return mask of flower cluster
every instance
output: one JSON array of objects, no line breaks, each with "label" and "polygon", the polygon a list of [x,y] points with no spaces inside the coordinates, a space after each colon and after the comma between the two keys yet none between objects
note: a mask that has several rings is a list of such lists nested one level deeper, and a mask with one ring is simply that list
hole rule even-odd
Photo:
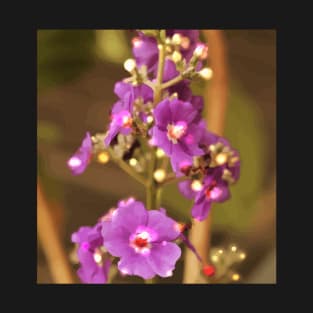
[{"label": "flower cluster", "polygon": [[[229,186],[239,179],[240,163],[238,151],[234,150],[227,140],[207,130],[205,121],[202,117],[203,97],[193,94],[190,85],[192,79],[199,78],[209,79],[213,73],[205,64],[209,51],[208,47],[200,41],[198,30],[173,30],[138,30],[137,35],[132,41],[133,58],[125,61],[124,67],[131,75],[116,83],[113,91],[119,99],[113,104],[110,114],[110,123],[106,133],[92,136],[87,132],[80,148],[68,161],[68,165],[74,175],[82,174],[95,153],[103,164],[110,158],[129,174],[142,183],[150,190],[151,197],[155,197],[151,189],[156,190],[165,182],[178,182],[184,178],[179,184],[179,189],[184,196],[195,200],[191,212],[193,218],[202,221],[207,217],[213,202],[223,202],[230,197]],[[201,258],[192,245],[177,227],[177,223],[165,214],[155,199],[149,198],[146,209],[142,203],[132,200],[121,202],[93,228],[82,227],[72,238],[79,246],[78,252],[81,263],[81,267],[78,274],[83,282],[106,282],[111,257],[119,257],[118,268],[121,273],[140,276],[147,280],[155,276],[166,277],[172,274],[181,252],[175,240],[183,241],[196,255],[201,263]],[[173,173],[168,173],[167,166],[157,160],[159,156],[169,159]]]},{"label": "flower cluster", "polygon": [[[131,198],[120,201],[116,208],[111,209],[108,213],[101,217],[98,222],[94,227],[82,227],[72,235],[72,241],[78,245],[78,256],[80,263],[78,274],[83,283],[106,283],[111,262],[111,258],[115,257],[119,258],[117,265],[120,272],[124,275],[136,275],[146,279],[150,279],[157,275],[161,277],[167,277],[172,275],[177,261],[181,255],[181,250],[175,240],[180,239],[182,234],[180,224],[166,215],[166,211],[162,208],[158,210],[147,210],[142,203]],[[190,249],[194,249],[192,245]]]}]

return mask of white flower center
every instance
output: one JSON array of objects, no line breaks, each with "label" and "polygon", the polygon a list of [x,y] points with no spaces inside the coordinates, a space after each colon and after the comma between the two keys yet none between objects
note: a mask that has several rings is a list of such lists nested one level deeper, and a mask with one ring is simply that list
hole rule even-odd
[{"label": "white flower center", "polygon": [[167,136],[169,140],[176,144],[178,140],[179,139],[186,134],[187,130],[187,123],[183,121],[180,121],[175,124],[169,124],[167,127]]}]

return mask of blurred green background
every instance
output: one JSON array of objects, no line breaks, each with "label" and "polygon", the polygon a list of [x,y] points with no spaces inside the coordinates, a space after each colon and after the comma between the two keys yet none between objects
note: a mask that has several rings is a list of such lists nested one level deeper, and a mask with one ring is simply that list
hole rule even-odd
[{"label": "blurred green background", "polygon": [[[143,197],[143,191],[116,169],[113,164],[104,167],[96,163],[82,175],[72,178],[64,162],[78,147],[85,131],[95,132],[104,130],[108,122],[108,114],[110,107],[116,100],[113,90],[114,83],[128,75],[122,68],[123,61],[131,55],[130,40],[134,34],[129,30],[39,30],[37,43],[38,123],[37,131],[38,143],[38,172],[42,180],[46,196],[50,201],[59,203],[65,208],[64,225],[64,243],[70,248],[69,235],[81,225],[93,224],[99,215],[114,205],[119,198],[130,196],[129,191],[139,199]],[[267,214],[259,200],[267,189],[274,193],[271,183],[275,180],[276,164],[276,101],[275,97],[276,81],[276,40],[275,31],[269,30],[224,30],[228,54],[230,78],[230,87],[225,136],[241,154],[241,179],[231,188],[232,198],[225,203],[213,205],[213,230],[238,234],[249,234],[259,213]],[[179,221],[190,218],[191,202],[182,197],[176,186],[170,185],[164,190],[162,203]],[[202,94],[203,84],[195,82],[192,87],[196,94]],[[116,180],[116,188],[111,180]]]}]

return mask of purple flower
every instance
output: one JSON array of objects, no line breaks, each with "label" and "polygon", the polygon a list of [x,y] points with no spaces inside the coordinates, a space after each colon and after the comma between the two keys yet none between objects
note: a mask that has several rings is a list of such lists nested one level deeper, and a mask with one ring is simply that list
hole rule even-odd
[{"label": "purple flower", "polygon": [[180,46],[180,51],[185,59],[189,61],[192,56],[197,44],[199,41],[199,30],[179,29],[175,29],[171,30],[167,30],[166,32],[167,36],[172,36],[175,34],[180,34],[182,37],[182,42]]},{"label": "purple flower", "polygon": [[225,138],[208,131],[204,131],[200,140],[200,145],[204,148],[205,152],[204,157],[208,159],[210,169],[211,168],[218,168],[222,170],[220,172],[224,179],[230,183],[233,183],[239,179],[240,173],[240,162],[239,153],[236,149],[232,148],[229,142]]},{"label": "purple flower", "polygon": [[133,86],[130,84],[123,82],[116,82],[114,89],[115,94],[120,98],[113,106],[111,112],[111,121],[109,127],[108,133],[105,139],[105,145],[109,146],[112,140],[120,133],[126,135],[131,133],[133,120],[132,118],[133,108],[134,101],[140,97],[144,103],[153,100],[153,92],[151,88],[145,85]]},{"label": "purple flower", "polygon": [[[232,149],[228,141],[224,138],[216,135],[208,131],[204,131],[200,139],[200,145],[203,149],[204,155],[200,157],[199,165],[196,167],[190,162],[175,164],[175,168],[178,176],[182,175],[183,167],[190,167],[189,171],[200,172],[204,177],[203,181],[193,179],[179,183],[179,189],[184,196],[191,199],[195,199],[194,205],[192,209],[192,216],[200,221],[206,218],[213,202],[223,202],[230,197],[229,185],[238,180],[240,173],[240,163],[238,151]],[[204,129],[205,124],[201,121],[199,124],[202,129]]]},{"label": "purple flower", "polygon": [[101,233],[102,223],[98,223],[93,227],[83,226],[76,232],[72,234],[72,242],[78,244],[78,258],[80,263],[80,267],[77,272],[80,279],[83,283],[94,284],[103,284],[107,282],[109,269],[112,262],[108,259],[105,259],[102,245],[103,239]]},{"label": "purple flower", "polygon": [[211,175],[205,177],[202,188],[196,195],[194,205],[192,209],[192,217],[200,221],[204,220],[207,216],[210,210],[211,206],[213,202],[223,202],[227,200],[230,196],[229,188],[227,183],[220,178],[216,178],[215,175]]},{"label": "purple flower", "polygon": [[[133,48],[132,51],[136,61],[137,66],[146,65],[149,72],[153,71],[155,73],[157,69],[158,57],[158,51],[157,42],[155,38],[144,35],[142,32],[138,32],[138,37],[134,37],[132,41]],[[166,30],[166,36],[171,37],[175,34],[181,34],[181,42],[179,46],[180,48],[179,50],[184,58],[188,61],[190,60],[197,45],[199,38],[199,30]]]},{"label": "purple flower", "polygon": [[133,122],[131,114],[129,111],[124,110],[112,115],[111,117],[111,121],[107,135],[105,139],[105,146],[109,146],[111,142],[115,137],[118,133],[120,133],[126,135],[132,132],[132,122]]},{"label": "purple flower", "polygon": [[137,66],[139,67],[143,65],[146,65],[149,72],[151,71],[155,71],[157,69],[158,57],[158,51],[157,42],[155,38],[146,36],[140,32],[139,31],[139,36],[134,38],[133,37],[132,43],[133,47],[132,51],[136,61]]},{"label": "purple flower", "polygon": [[155,124],[151,131],[154,144],[163,149],[167,155],[171,158],[171,161],[173,168],[176,163],[187,161],[192,162],[193,155],[194,156],[203,154],[203,150],[198,147],[199,139],[201,135],[201,128],[198,127],[196,120],[198,113],[191,103],[182,101],[177,99],[169,100],[170,99],[165,99],[157,105],[154,111]]},{"label": "purple flower", "polygon": [[129,107],[123,107],[123,109],[127,109],[132,112],[132,108],[131,106],[133,101],[138,98],[142,98],[144,103],[148,102],[153,100],[153,90],[149,87],[147,85],[143,84],[136,86],[131,85],[133,84],[126,83],[122,81],[120,81],[115,84],[114,89],[114,93],[122,100],[123,100],[129,95],[131,101],[126,101],[127,104],[128,102]]},{"label": "purple flower", "polygon": [[90,161],[92,154],[92,143],[91,138],[89,132],[87,132],[85,138],[84,138],[80,147],[74,155],[69,159],[67,163],[73,175],[78,175],[84,172],[86,168]]},{"label": "purple flower", "polygon": [[117,208],[110,221],[103,222],[102,234],[103,236],[103,244],[110,254],[120,258],[118,264],[118,268],[123,274],[140,276],[145,279],[149,279],[157,275],[164,277],[171,276],[177,261],[181,254],[179,246],[171,241],[177,239],[180,234],[176,227],[176,222],[172,219],[166,216],[163,210],[155,210],[147,211],[142,203],[137,201],[130,201]]}]

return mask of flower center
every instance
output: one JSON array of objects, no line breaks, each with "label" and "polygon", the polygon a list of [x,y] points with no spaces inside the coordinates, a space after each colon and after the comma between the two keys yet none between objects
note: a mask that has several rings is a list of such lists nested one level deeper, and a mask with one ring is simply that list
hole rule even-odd
[{"label": "flower center", "polygon": [[130,128],[132,125],[132,118],[129,116],[125,115],[124,117],[123,115],[122,122],[122,126],[125,128]]},{"label": "flower center", "polygon": [[101,250],[98,248],[96,248],[94,253],[93,256],[94,261],[100,268],[103,264],[103,258]]},{"label": "flower center", "polygon": [[151,245],[150,244],[150,239],[151,241],[150,235],[147,231],[143,231],[138,233],[137,233],[133,236],[132,237],[130,241],[131,246],[134,248],[135,252],[143,254],[145,254],[149,253]]},{"label": "flower center", "polygon": [[134,242],[135,245],[139,248],[143,248],[147,246],[148,244],[148,243],[147,239],[141,238],[142,237],[137,237]]},{"label": "flower center", "polygon": [[172,141],[175,145],[176,144],[178,139],[179,139],[186,134],[187,130],[187,123],[183,121],[180,121],[175,124],[169,124],[167,127],[167,135],[168,139]]},{"label": "flower center", "polygon": [[218,183],[214,180],[213,180],[210,185],[205,191],[205,194],[208,200],[209,199],[216,198],[216,189],[219,190],[221,189],[215,188],[217,184]]}]

